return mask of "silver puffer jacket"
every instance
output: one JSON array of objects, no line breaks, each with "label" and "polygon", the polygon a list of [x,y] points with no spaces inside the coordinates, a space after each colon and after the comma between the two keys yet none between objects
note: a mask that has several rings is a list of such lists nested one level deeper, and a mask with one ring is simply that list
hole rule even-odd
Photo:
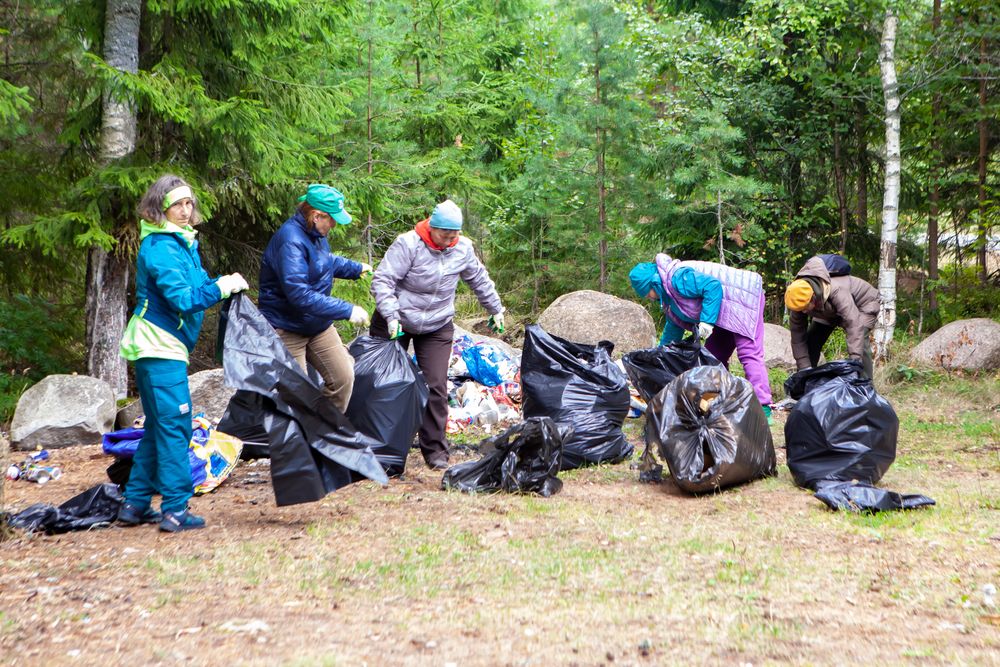
[{"label": "silver puffer jacket", "polygon": [[452,320],[455,312],[454,301],[459,277],[467,283],[483,307],[492,315],[504,311],[501,300],[485,267],[475,254],[472,241],[462,236],[455,246],[442,250],[434,250],[423,241],[415,230],[397,236],[376,269],[371,284],[371,292],[379,312],[387,321],[399,320],[406,333],[421,334],[437,330]]}]

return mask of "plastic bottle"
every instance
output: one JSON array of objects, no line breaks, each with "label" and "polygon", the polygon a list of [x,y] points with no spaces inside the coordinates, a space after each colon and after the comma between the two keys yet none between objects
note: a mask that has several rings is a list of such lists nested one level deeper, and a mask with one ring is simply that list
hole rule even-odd
[{"label": "plastic bottle", "polygon": [[46,483],[51,480],[58,480],[61,476],[61,469],[54,466],[31,466],[25,472],[23,477],[29,481],[33,481],[41,485]]},{"label": "plastic bottle", "polygon": [[496,424],[499,420],[499,416],[497,410],[491,409],[486,409],[478,414],[477,421],[484,426]]}]

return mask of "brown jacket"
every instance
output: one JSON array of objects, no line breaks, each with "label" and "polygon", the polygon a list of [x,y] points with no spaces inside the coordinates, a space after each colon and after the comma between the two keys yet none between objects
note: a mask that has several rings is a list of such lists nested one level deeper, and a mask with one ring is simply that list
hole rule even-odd
[{"label": "brown jacket", "polygon": [[841,327],[845,329],[849,358],[861,360],[864,347],[869,343],[865,340],[866,332],[874,327],[880,303],[878,290],[867,282],[854,276],[831,276],[821,258],[812,256],[797,274],[796,278],[816,278],[824,285],[824,295],[818,307],[815,300],[805,312],[790,312],[791,347],[799,369],[810,366],[806,337],[807,328],[810,317],[819,322]]}]

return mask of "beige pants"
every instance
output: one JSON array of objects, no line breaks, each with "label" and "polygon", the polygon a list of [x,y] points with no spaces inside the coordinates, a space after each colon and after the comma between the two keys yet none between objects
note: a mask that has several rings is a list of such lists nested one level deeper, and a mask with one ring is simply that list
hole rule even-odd
[{"label": "beige pants", "polygon": [[324,381],[324,393],[341,412],[346,412],[352,393],[354,381],[354,360],[342,342],[334,325],[311,337],[280,329],[275,330],[289,351],[303,369],[307,371],[307,361],[320,375]]}]

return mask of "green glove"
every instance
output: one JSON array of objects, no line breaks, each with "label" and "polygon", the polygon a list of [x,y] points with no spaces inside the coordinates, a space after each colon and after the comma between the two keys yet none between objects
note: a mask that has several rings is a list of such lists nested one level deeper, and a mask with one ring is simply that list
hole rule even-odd
[{"label": "green glove", "polygon": [[489,316],[488,325],[493,332],[500,334],[504,333],[505,329],[504,322],[504,315],[502,312]]},{"label": "green glove", "polygon": [[390,340],[396,339],[400,337],[404,334],[400,321],[395,319],[388,321],[387,326],[389,336]]}]

